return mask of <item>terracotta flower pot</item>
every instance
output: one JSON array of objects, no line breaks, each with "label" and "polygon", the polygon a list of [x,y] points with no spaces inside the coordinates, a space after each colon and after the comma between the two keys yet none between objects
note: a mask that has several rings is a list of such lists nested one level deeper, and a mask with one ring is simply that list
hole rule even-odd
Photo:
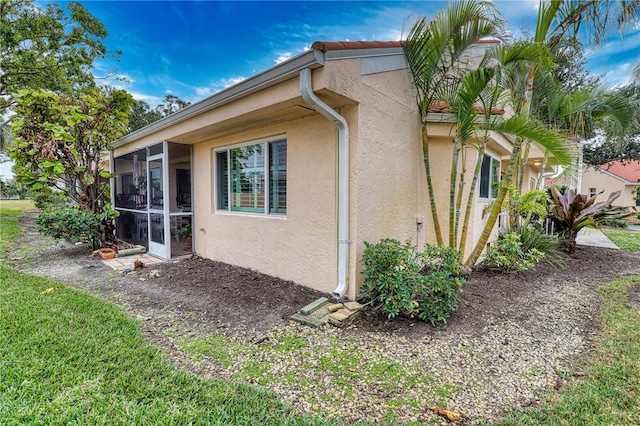
[{"label": "terracotta flower pot", "polygon": [[102,249],[98,249],[98,252],[102,258],[102,259],[106,260],[107,259],[112,259],[116,257],[116,253],[113,249],[109,248],[100,248]]}]

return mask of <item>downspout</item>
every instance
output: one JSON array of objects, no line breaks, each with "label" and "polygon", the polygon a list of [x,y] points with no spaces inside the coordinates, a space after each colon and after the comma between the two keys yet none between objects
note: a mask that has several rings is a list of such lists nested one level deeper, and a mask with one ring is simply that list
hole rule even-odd
[{"label": "downspout", "polygon": [[310,107],[335,124],[338,129],[338,242],[338,281],[337,286],[333,292],[333,297],[342,298],[346,292],[348,287],[349,244],[353,242],[349,239],[349,128],[346,119],[317,97],[313,91],[311,76],[311,69],[303,68],[300,72],[300,89],[303,99]]}]

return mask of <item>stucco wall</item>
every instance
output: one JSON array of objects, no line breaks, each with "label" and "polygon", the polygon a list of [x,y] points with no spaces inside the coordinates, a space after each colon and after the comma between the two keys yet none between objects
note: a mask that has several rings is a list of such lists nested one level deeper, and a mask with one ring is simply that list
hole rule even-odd
[{"label": "stucco wall", "polygon": [[[165,140],[197,141],[193,146],[193,168],[194,249],[201,256],[253,269],[328,293],[334,290],[337,280],[337,132],[335,124],[316,113],[300,107],[301,117],[280,123],[274,114],[272,123],[243,130],[243,123],[250,123],[252,108],[261,108],[261,114],[277,103],[305,106],[299,95],[298,77],[151,135],[118,149],[115,156]],[[349,122],[351,147],[350,162],[350,209],[349,286],[346,296],[354,299],[362,281],[360,261],[365,241],[372,242],[388,237],[403,241],[409,239],[420,246],[436,242],[428,199],[422,152],[420,125],[411,77],[407,69],[361,75],[360,59],[327,60],[324,67],[313,71],[313,85],[319,96],[335,107],[339,103],[337,110]],[[214,152],[216,148],[257,141],[282,134],[287,140],[287,217],[216,211],[214,202],[215,172]],[[434,177],[434,191],[444,238],[447,244],[450,169],[451,159],[451,124],[429,125],[435,132],[431,145],[431,170]],[[468,253],[483,227],[482,208],[475,196],[473,206],[467,248]],[[494,137],[487,151],[499,157],[507,152],[508,141]],[[466,157],[467,171],[465,179],[470,186],[477,155],[475,150],[468,150]],[[215,123],[230,123],[219,133]],[[234,117],[242,117],[232,132]],[[190,138],[199,127],[197,137]]]},{"label": "stucco wall", "polygon": [[633,185],[625,185],[624,181],[609,174],[590,167],[585,167],[583,172],[581,193],[589,194],[589,188],[596,188],[596,194],[604,190],[604,193],[598,196],[598,201],[606,201],[609,194],[615,191],[622,190],[621,196],[615,200],[613,204],[617,206],[635,206],[634,194],[631,192],[635,189]]},{"label": "stucco wall", "polygon": [[[333,124],[317,115],[278,125],[262,128],[194,145],[194,201],[195,215],[194,240],[196,252],[204,257],[253,269],[329,293],[335,288],[336,278],[335,170],[336,134]],[[274,135],[285,135],[287,140],[287,210],[286,217],[216,211],[213,198],[214,166],[214,148],[254,141]]]}]

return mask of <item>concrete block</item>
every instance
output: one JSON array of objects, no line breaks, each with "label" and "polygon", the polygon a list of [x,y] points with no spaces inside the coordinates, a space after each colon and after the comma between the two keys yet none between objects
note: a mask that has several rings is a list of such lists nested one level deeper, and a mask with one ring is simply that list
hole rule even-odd
[{"label": "concrete block", "polygon": [[313,327],[320,327],[324,325],[328,322],[328,316],[323,316],[325,317],[320,318],[310,315],[304,315],[297,313],[290,317],[291,320],[299,323],[305,325]]},{"label": "concrete block", "polygon": [[359,311],[363,309],[363,306],[359,303],[355,301],[350,301],[352,302],[348,302],[344,303],[344,307],[352,311]]},{"label": "concrete block", "polygon": [[347,318],[354,314],[354,313],[355,312],[345,308],[342,308],[335,312],[334,314],[340,314]]},{"label": "concrete block", "polygon": [[332,320],[340,322],[342,322],[348,318],[349,318],[349,315],[345,315],[345,314],[340,312],[340,310],[329,315],[329,318],[330,322]]},{"label": "concrete block", "polygon": [[299,313],[303,315],[309,315],[318,309],[329,303],[328,299],[324,297],[322,297],[306,306],[301,309],[300,309]]},{"label": "concrete block", "polygon": [[331,304],[327,306],[328,311],[330,312],[334,312],[344,307],[344,305],[340,303],[336,303],[338,304]]}]

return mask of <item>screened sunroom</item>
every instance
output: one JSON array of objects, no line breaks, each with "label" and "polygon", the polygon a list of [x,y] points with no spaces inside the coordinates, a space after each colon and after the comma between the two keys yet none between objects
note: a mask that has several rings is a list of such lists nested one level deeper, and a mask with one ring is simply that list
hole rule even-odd
[{"label": "screened sunroom", "polygon": [[190,145],[167,142],[161,142],[151,146],[113,158],[113,171],[116,175],[112,186],[115,208],[120,214],[116,221],[116,235],[120,240],[133,244],[145,246],[149,253],[168,259],[193,253],[192,236],[193,215],[192,210],[192,150]]}]

